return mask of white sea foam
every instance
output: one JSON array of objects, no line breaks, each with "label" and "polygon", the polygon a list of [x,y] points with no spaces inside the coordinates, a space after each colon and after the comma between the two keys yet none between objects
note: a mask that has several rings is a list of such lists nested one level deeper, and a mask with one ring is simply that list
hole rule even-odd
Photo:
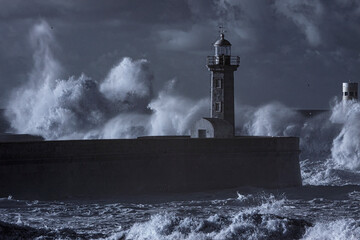
[{"label": "white sea foam", "polygon": [[352,219],[342,219],[338,220],[329,222],[322,222],[316,223],[314,227],[308,228],[303,238],[301,239],[308,240],[325,240],[329,239],[346,240],[356,240],[360,239],[360,222]]},{"label": "white sea foam", "polygon": [[18,225],[22,225],[23,223],[21,219],[21,215],[19,214],[18,213],[17,218],[16,224]]},{"label": "white sea foam", "polygon": [[127,230],[118,231],[107,239],[115,239],[121,237],[125,239],[220,239],[264,239],[275,236],[279,239],[286,239],[290,237],[300,236],[305,231],[305,227],[299,224],[295,226],[291,220],[277,216],[284,208],[286,198],[283,196],[275,197],[274,195],[262,193],[254,195],[242,195],[238,193],[241,201],[247,201],[253,205],[245,208],[232,216],[227,216],[219,214],[215,214],[203,219],[196,216],[189,217],[177,215],[175,212],[164,212],[152,215],[148,221],[135,223]]},{"label": "white sea foam", "polygon": [[276,197],[272,194],[267,195],[265,194],[261,194],[259,198],[260,200],[261,205],[257,207],[253,208],[263,214],[280,214],[286,209],[285,205],[286,201],[287,201],[285,196],[284,195]]},{"label": "white sea foam", "polygon": [[248,196],[240,194],[241,193],[237,192],[237,197],[238,195],[237,200],[242,201],[244,201],[248,199]]},{"label": "white sea foam", "polygon": [[242,199],[246,199],[255,203],[253,207],[246,208],[233,215],[227,216],[219,214],[215,214],[203,219],[196,216],[189,217],[177,215],[175,212],[165,212],[152,215],[148,221],[135,223],[129,229],[116,232],[109,239],[116,239],[116,237],[122,237],[125,239],[219,239],[266,239],[270,238],[283,239],[287,239],[298,238],[302,236],[308,223],[277,216],[284,204],[285,199],[283,197],[277,198],[270,194],[259,194],[257,195],[242,195]]},{"label": "white sea foam", "polygon": [[[301,163],[302,169],[302,174],[305,184],[318,185],[333,185],[356,184],[360,184],[360,132],[359,128],[360,112],[360,105],[358,102],[351,101],[347,102],[334,102],[330,116],[324,115],[321,120],[322,124],[314,124],[317,128],[311,127],[315,130],[302,132],[312,134],[315,138],[308,138],[307,143],[302,146],[306,153],[306,160]],[[301,139],[304,143],[305,139],[302,134]],[[315,137],[313,133],[319,133]]]},{"label": "white sea foam", "polygon": [[231,218],[227,219],[223,217],[216,215],[211,216],[205,220],[201,220],[194,218],[182,218],[178,217],[174,214],[159,214],[151,217],[149,221],[135,224],[127,231],[121,231],[114,234],[106,239],[116,239],[119,237],[126,239],[187,239],[191,240],[212,239],[216,240],[233,239],[265,239],[268,237],[277,237],[277,239],[285,239],[301,235],[304,227],[298,226],[298,229],[293,229],[288,220],[267,215],[250,215],[241,213]]},{"label": "white sea foam", "polygon": [[145,100],[145,107],[151,98],[152,92],[152,86],[153,76],[150,71],[148,61],[144,59],[133,61],[129,58],[123,58],[120,62],[111,69],[108,75],[100,85],[100,90],[104,95],[107,98],[112,101],[121,101],[119,102],[127,101],[134,102],[138,103],[141,99]]},{"label": "white sea foam", "polygon": [[238,120],[244,120],[237,125],[243,126],[241,130],[241,134],[260,136],[292,136],[299,135],[301,125],[300,124],[301,119],[299,114],[280,103],[276,102],[268,104],[256,109],[254,108],[245,107],[247,117],[243,117]]},{"label": "white sea foam", "polygon": [[343,184],[342,179],[333,172],[333,170],[334,166],[332,165],[331,161],[327,160],[313,161],[309,159],[307,159],[300,162],[301,169],[301,173],[304,185],[327,185],[332,184],[336,185],[336,183]]},{"label": "white sea foam", "polygon": [[174,91],[176,80],[172,80],[167,83],[164,89],[159,93],[157,98],[152,101],[149,105],[149,107],[153,112],[150,123],[151,126],[150,135],[174,135],[189,134],[189,131],[192,124],[203,116],[206,115],[206,111],[208,106],[208,99],[201,99],[198,101],[187,99],[178,94]]}]

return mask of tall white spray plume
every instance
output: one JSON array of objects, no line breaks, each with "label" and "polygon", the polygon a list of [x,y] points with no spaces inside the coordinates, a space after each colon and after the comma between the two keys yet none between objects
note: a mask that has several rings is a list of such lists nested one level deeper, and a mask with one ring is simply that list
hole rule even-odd
[{"label": "tall white spray plume", "polygon": [[[30,30],[30,41],[34,50],[34,67],[27,82],[13,92],[8,102],[6,114],[15,133],[25,133],[43,136],[46,139],[75,139],[98,138],[131,138],[143,135],[186,134],[192,123],[206,111],[205,100],[193,101],[178,95],[169,94],[170,91],[174,92],[171,86],[167,86],[155,97],[151,85],[154,78],[148,61],[144,59],[136,60],[126,57],[119,61],[109,72],[103,81],[98,82],[83,74],[79,77],[72,76],[68,79],[59,79],[62,68],[59,62],[55,59],[52,49],[56,44],[50,28],[46,21],[41,21]],[[169,85],[173,85],[175,80],[171,80]]]}]

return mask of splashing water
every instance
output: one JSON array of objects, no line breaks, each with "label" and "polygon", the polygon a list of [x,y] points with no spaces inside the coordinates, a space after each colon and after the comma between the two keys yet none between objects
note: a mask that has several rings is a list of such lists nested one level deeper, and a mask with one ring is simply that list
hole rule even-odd
[{"label": "splashing water", "polygon": [[360,235],[360,227],[359,222],[352,219],[343,219],[330,222],[321,222],[317,223],[314,227],[308,229],[302,239],[307,240],[330,239],[343,239],[354,240],[359,239]]},{"label": "splashing water", "polygon": [[290,136],[299,135],[299,122],[302,120],[298,113],[288,108],[280,103],[275,102],[273,103],[267,104],[257,109],[251,109],[247,119],[243,119],[244,123],[237,124],[243,127],[240,134],[259,136]]},{"label": "splashing water", "polygon": [[311,118],[305,118],[294,111],[279,103],[273,103],[265,105],[256,109],[242,106],[244,114],[238,119],[238,125],[243,127],[237,131],[241,135],[273,136],[296,136],[300,137],[300,147],[301,149],[300,160],[302,175],[304,184],[319,185],[333,185],[360,184],[360,152],[360,103],[352,101],[346,103],[335,101],[333,106],[329,112],[325,112]]},{"label": "splashing water", "polygon": [[208,99],[203,99],[199,100],[196,104],[191,100],[182,97],[178,95],[173,91],[175,82],[177,81],[173,80],[168,83],[168,84],[163,91],[160,92],[157,98],[152,101],[149,105],[149,107],[154,113],[151,118],[151,128],[150,135],[174,135],[189,134],[189,130],[192,124],[206,114],[207,107],[208,103]]},{"label": "splashing water", "polygon": [[[9,100],[6,110],[6,114],[11,123],[12,127],[16,133],[25,133],[43,136],[47,139],[115,138],[132,138],[143,135],[179,134],[187,133],[190,126],[206,111],[206,100],[192,101],[179,95],[169,94],[174,92],[173,87],[176,80],[172,80],[156,97],[153,96],[152,83],[154,77],[150,69],[148,61],[144,59],[136,60],[126,57],[113,67],[105,79],[100,82],[94,80],[84,74],[77,78],[73,76],[66,80],[59,78],[62,67],[54,57],[51,49],[55,43],[49,26],[45,21],[41,21],[30,31],[30,37],[34,51],[34,68],[27,83],[14,91]],[[170,110],[173,114],[169,115]]]},{"label": "splashing water", "polygon": [[253,195],[242,195],[241,200],[236,200],[230,199],[213,201],[211,205],[213,207],[220,205],[225,206],[235,204],[240,211],[231,212],[231,214],[219,213],[223,211],[218,210],[219,214],[210,214],[209,216],[197,217],[179,214],[181,212],[163,212],[152,215],[148,221],[133,224],[128,230],[121,230],[107,239],[185,239],[284,239],[293,239],[299,238],[305,233],[305,227],[312,225],[305,221],[285,218],[278,216],[283,210],[286,200],[287,199],[276,197],[272,194],[261,193]]},{"label": "splashing water", "polygon": [[341,168],[360,170],[360,103],[353,101],[347,101],[349,102],[340,103],[335,106],[332,113],[331,120],[333,123],[342,124],[342,128],[341,131],[335,139],[334,138],[332,149],[332,158],[338,167]]}]

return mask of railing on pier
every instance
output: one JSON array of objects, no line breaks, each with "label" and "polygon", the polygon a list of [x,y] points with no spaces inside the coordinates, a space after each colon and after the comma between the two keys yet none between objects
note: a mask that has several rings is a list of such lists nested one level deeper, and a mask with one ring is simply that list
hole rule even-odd
[{"label": "railing on pier", "polygon": [[220,56],[208,56],[207,59],[207,65],[226,65],[239,66],[240,64],[240,57],[238,56],[227,56],[224,55]]}]

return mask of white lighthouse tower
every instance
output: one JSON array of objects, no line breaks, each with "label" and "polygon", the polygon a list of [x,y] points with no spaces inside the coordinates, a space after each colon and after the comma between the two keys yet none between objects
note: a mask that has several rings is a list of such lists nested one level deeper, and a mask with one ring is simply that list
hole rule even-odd
[{"label": "white lighthouse tower", "polygon": [[220,35],[220,39],[216,41],[214,45],[215,51],[215,56],[207,56],[207,66],[209,71],[211,71],[211,118],[217,118],[225,120],[235,127],[234,114],[234,71],[236,71],[239,66],[240,62],[240,58],[237,56],[231,56],[231,43],[224,38],[224,34],[222,32]]},{"label": "white lighthouse tower", "polygon": [[234,71],[236,71],[240,63],[240,57],[236,56],[231,56],[231,43],[227,40],[226,40],[223,32],[221,32],[220,37],[214,44],[214,48],[215,52],[213,56],[208,56],[206,65],[209,71],[211,71],[210,85],[211,91],[210,118],[203,118],[196,123],[191,132],[191,136],[197,138],[228,138],[234,136],[235,123],[234,104]]}]

